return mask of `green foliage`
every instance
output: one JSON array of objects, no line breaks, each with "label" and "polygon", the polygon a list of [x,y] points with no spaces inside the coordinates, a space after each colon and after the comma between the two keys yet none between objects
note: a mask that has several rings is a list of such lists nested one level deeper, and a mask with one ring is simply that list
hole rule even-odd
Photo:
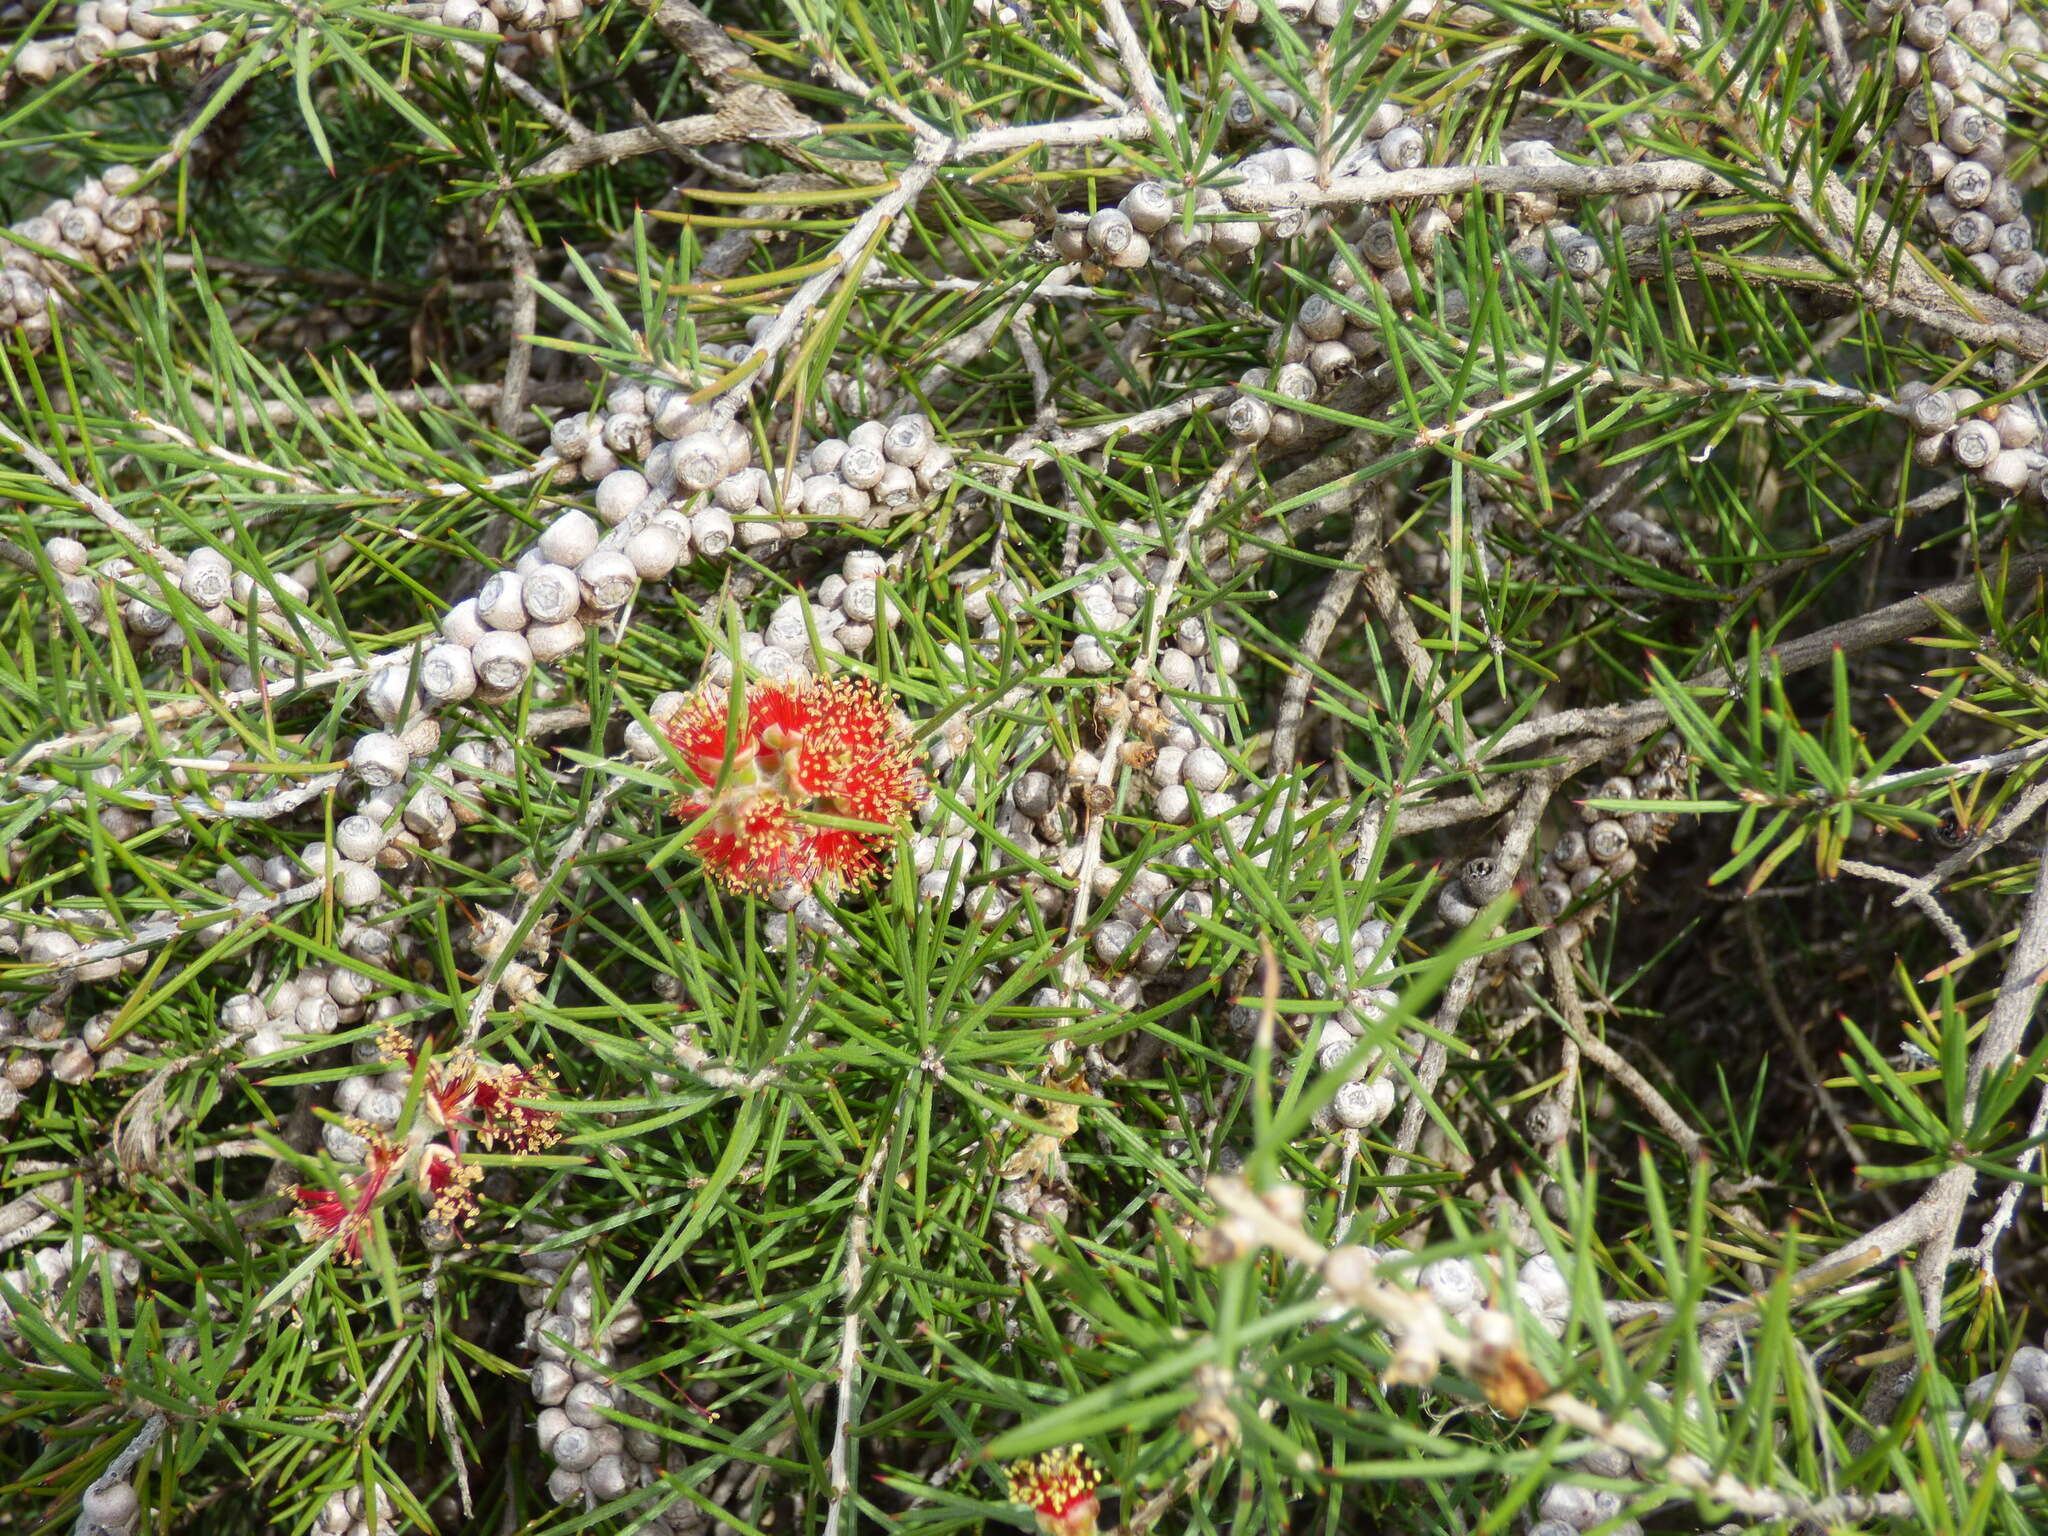
[{"label": "green foliage", "polygon": [[[1921,224],[1896,160],[1892,17],[1834,60],[1835,12],[1723,3],[1666,49],[1628,17],[1499,1],[1323,28],[1148,4],[1129,17],[1164,104],[1159,131],[950,157],[895,219],[841,244],[918,169],[919,127],[954,138],[1144,107],[1100,4],[750,0],[712,8],[717,40],[748,57],[713,80],[663,14],[608,4],[538,54],[399,8],[233,2],[203,12],[232,36],[210,72],[101,63],[0,103],[0,216],[18,222],[112,163],[150,164],[169,228],[122,272],[80,275],[46,350],[0,335],[0,996],[15,1061],[53,1057],[33,1010],[102,1040],[89,1081],[34,1081],[3,1135],[0,1507],[53,1531],[135,1436],[162,1430],[134,1470],[146,1531],[303,1532],[347,1489],[433,1531],[759,1531],[1027,1529],[997,1463],[1080,1440],[1103,1468],[1114,1518],[1178,1532],[1520,1531],[1559,1481],[1601,1490],[1649,1529],[2036,1530],[2041,1489],[1962,1458],[1943,1415],[2040,1330],[2043,1040],[1984,1050],[2029,939],[2048,665],[2037,502],[1913,460],[1900,386],[1970,382],[1989,406],[2031,402],[2040,338]],[[551,421],[645,382],[731,399],[764,467],[860,422],[862,369],[956,450],[956,484],[901,519],[696,557],[512,699],[445,712],[445,739],[486,745],[461,833],[386,880],[397,950],[367,954],[339,897],[238,905],[219,873],[323,854],[361,793],[341,772],[369,720],[362,663],[420,639],[588,489],[541,462]],[[881,592],[903,615],[860,660],[939,758],[934,805],[980,857],[933,890],[904,853],[879,885],[826,903],[837,931],[777,947],[774,905],[711,887],[672,808],[675,754],[631,758],[626,734],[857,549],[896,556]],[[1652,223],[1598,191],[1564,212],[1603,252],[1598,282],[1532,274],[1530,190],[1458,189],[1454,232],[1422,250],[1419,201],[1390,204],[1398,263],[1372,268],[1351,206],[1265,232],[1251,257],[1048,272],[1056,223],[1160,179],[1186,232],[1247,186],[1245,152],[1285,142],[1338,166],[1385,102],[1429,125],[1429,165],[1490,166],[1539,135],[1580,166],[1665,161],[1716,175]],[[476,1152],[483,1208],[462,1246],[434,1252],[409,1188],[381,1202],[361,1264],[297,1226],[290,1190],[346,1177],[322,1137],[392,1025],[454,1050],[473,1015],[486,1062],[553,1069],[559,1146]],[[1218,1252],[1209,1180],[1231,1170],[1298,1188],[1316,1242],[1389,1244],[1388,1278],[1474,1257],[1542,1380],[1661,1446],[1616,1478],[1579,1465],[1599,1444],[1548,1409],[1504,1415],[1470,1377],[1385,1385],[1397,1343],[1275,1252]],[[568,1355],[616,1385],[614,1420],[659,1442],[662,1475],[612,1501],[554,1502],[527,1384],[554,1254],[583,1265],[598,1322],[645,1316],[631,1349]],[[1192,703],[1241,800],[1226,813],[1160,814],[1129,673],[1152,708]],[[225,1028],[227,1001],[316,966],[388,1007],[270,1052]],[[1146,871],[1214,894],[1156,976],[1094,941]],[[1311,296],[1380,350],[1306,402],[1266,375]],[[1635,875],[1546,912],[1535,893],[1566,830],[1638,818]],[[1391,1118],[1346,1131],[1318,1043],[1341,1016],[1398,1090]],[[1014,787],[1109,742],[1133,749],[1065,798],[1066,846],[1019,831]],[[107,512],[174,554],[214,548],[254,583],[222,610],[196,604]],[[1214,694],[1173,684],[1138,645],[1188,625],[1243,652]],[[134,942],[134,966],[71,988],[24,946],[43,930]],[[1436,905],[1462,868],[1516,840],[1508,888],[1463,930]],[[1295,445],[1234,443],[1216,408],[1232,392],[1301,418]],[[1962,1169],[1978,1184],[1866,1267],[1862,1244]],[[2013,64],[2011,166],[2031,189],[2040,64]],[[818,277],[819,295],[774,359],[730,354]],[[68,600],[52,537],[131,562]],[[1571,1301],[1553,1334],[1515,1279],[1554,1259]],[[733,102],[766,85],[808,125],[732,130]],[[1121,575],[1141,589],[1128,626],[1103,625],[1077,595]],[[0,16],[0,57],[72,26],[52,9]],[[1685,749],[1682,793],[1637,793],[1667,727]],[[560,169],[579,140],[650,124],[658,143]],[[1894,1264],[1969,1243],[1992,1222],[2003,1240],[1930,1277]],[[1886,605],[1961,581],[1968,599],[1891,624]],[[156,606],[187,642],[155,649],[122,616]],[[955,898],[1039,889],[998,926]],[[1081,636],[1116,649],[1107,678],[1067,664]],[[430,1123],[417,1068],[395,1134]],[[1229,121],[1234,92],[1271,120],[1248,140]],[[511,923],[503,955],[473,942],[490,913]],[[288,810],[236,808],[312,784]],[[531,366],[517,410],[492,389]]]}]

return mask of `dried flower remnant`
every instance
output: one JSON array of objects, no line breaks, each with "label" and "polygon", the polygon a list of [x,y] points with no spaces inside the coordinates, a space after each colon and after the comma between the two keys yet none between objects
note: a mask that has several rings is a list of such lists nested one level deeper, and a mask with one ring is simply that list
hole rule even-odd
[{"label": "dried flower remnant", "polygon": [[1031,1506],[1036,1515],[1038,1529],[1047,1536],[1095,1536],[1099,1514],[1098,1488],[1102,1472],[1078,1443],[1017,1461],[1007,1469],[1010,1499]]},{"label": "dried flower remnant", "polygon": [[[360,1260],[375,1204],[400,1176],[409,1177],[428,1210],[422,1227],[452,1244],[477,1212],[481,1169],[462,1160],[464,1137],[472,1135],[487,1149],[502,1143],[509,1151],[533,1154],[559,1141],[559,1115],[538,1105],[553,1086],[545,1070],[516,1068],[485,1062],[466,1048],[427,1063],[422,1083],[421,1108],[404,1139],[394,1145],[381,1129],[355,1117],[344,1123],[365,1145],[363,1169],[335,1190],[304,1184],[296,1189],[298,1228],[308,1241],[337,1238],[337,1250],[348,1263]],[[380,1043],[387,1059],[418,1065],[415,1047],[394,1029],[386,1031]]]},{"label": "dried flower remnant", "polygon": [[[878,873],[893,841],[893,829],[905,824],[926,783],[913,744],[884,696],[863,680],[841,678],[798,682],[763,681],[749,687],[736,712],[726,691],[706,687],[667,723],[666,731],[694,782],[676,799],[675,815],[705,822],[692,844],[712,877],[733,891],[758,893],[794,883],[829,893],[867,883]],[[815,817],[863,825],[821,825]]]}]

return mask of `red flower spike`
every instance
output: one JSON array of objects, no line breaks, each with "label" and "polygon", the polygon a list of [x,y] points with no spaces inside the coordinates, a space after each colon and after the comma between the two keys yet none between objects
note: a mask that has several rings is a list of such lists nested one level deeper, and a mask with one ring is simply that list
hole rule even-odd
[{"label": "red flower spike", "polygon": [[549,1096],[553,1091],[552,1078],[544,1068],[528,1070],[500,1067],[489,1077],[479,1080],[472,1099],[471,1116],[479,1138],[488,1150],[502,1140],[509,1151],[531,1155],[559,1142],[559,1114],[527,1102]]},{"label": "red flower spike", "polygon": [[348,1262],[359,1260],[373,1209],[403,1158],[400,1150],[391,1146],[377,1129],[360,1120],[350,1120],[347,1128],[368,1142],[362,1173],[346,1181],[342,1194],[303,1184],[295,1189],[301,1235],[310,1242],[332,1236],[339,1238],[338,1249]]},{"label": "red flower spike", "polygon": [[[926,786],[915,748],[884,696],[863,680],[841,678],[798,682],[760,681],[748,688],[734,732],[729,697],[722,688],[705,688],[665,728],[694,783],[686,786],[673,808],[685,820],[707,819],[692,844],[712,877],[733,891],[762,893],[790,883],[820,888],[828,894],[865,884],[877,874],[893,844],[892,829],[903,825]],[[869,824],[866,830],[814,826],[805,817],[824,816]]]},{"label": "red flower spike", "polygon": [[453,1150],[438,1144],[428,1144],[416,1179],[429,1206],[429,1218],[444,1223],[450,1233],[459,1233],[477,1213],[480,1203],[475,1187],[482,1179],[482,1170],[461,1160]]},{"label": "red flower spike", "polygon": [[1102,1474],[1079,1443],[1014,1462],[1007,1470],[1010,1499],[1033,1507],[1039,1531],[1048,1536],[1095,1536],[1099,1514],[1097,1491]]}]

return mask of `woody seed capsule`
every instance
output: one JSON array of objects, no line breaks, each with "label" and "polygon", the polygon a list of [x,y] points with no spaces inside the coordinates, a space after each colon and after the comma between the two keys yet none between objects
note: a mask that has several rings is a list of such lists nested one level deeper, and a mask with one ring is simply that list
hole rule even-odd
[{"label": "woody seed capsule", "polygon": [[631,562],[622,551],[600,549],[582,563],[577,571],[585,596],[592,606],[603,612],[610,612],[622,607],[631,599],[638,583],[638,577]]},{"label": "woody seed capsule", "polygon": [[1139,232],[1149,236],[1164,228],[1172,219],[1174,208],[1172,196],[1162,184],[1148,181],[1137,184],[1124,197],[1118,206],[1134,228]]},{"label": "woody seed capsule", "polygon": [[1102,256],[1113,257],[1125,249],[1137,233],[1129,217],[1119,209],[1103,209],[1091,217],[1086,229],[1086,238],[1090,247]]},{"label": "woody seed capsule", "polygon": [[1974,159],[1957,160],[1944,180],[1943,189],[1951,203],[1965,210],[1977,208],[1989,197],[1993,179],[1989,170]]},{"label": "woody seed capsule", "polygon": [[380,731],[369,733],[358,739],[351,750],[350,761],[351,768],[362,782],[374,789],[389,786],[403,777],[410,763],[410,753],[394,734]]},{"label": "woody seed capsule", "polygon": [[[1988,249],[1997,229],[1990,217],[1979,209],[1972,209],[1958,218],[1952,225],[1947,236],[1949,243],[1963,255],[1975,255]],[[1998,260],[1994,257],[1994,269]]]},{"label": "woody seed capsule", "polygon": [[624,553],[641,580],[660,580],[669,575],[680,561],[683,553],[683,541],[676,528],[668,523],[651,522],[626,542]]},{"label": "woody seed capsule", "polygon": [[531,569],[521,580],[521,604],[526,614],[535,622],[551,624],[576,615],[581,605],[583,593],[576,571],[559,564],[544,562]]},{"label": "woody seed capsule", "polygon": [[607,524],[616,525],[636,509],[649,493],[649,483],[639,471],[630,469],[615,469],[603,477],[598,486],[595,501],[599,515]]},{"label": "woody seed capsule", "polygon": [[596,549],[600,537],[597,524],[588,514],[578,509],[571,509],[555,518],[537,540],[537,547],[545,560],[559,566],[573,568]]},{"label": "woody seed capsule", "polygon": [[496,571],[486,580],[476,599],[478,616],[487,627],[499,630],[517,630],[526,624],[528,616],[523,599],[523,580],[515,571]]},{"label": "woody seed capsule", "polygon": [[185,595],[201,608],[210,608],[225,603],[231,592],[232,569],[226,556],[211,548],[200,548],[187,557],[180,584]]},{"label": "woody seed capsule", "polygon": [[1957,426],[1950,439],[1950,451],[1958,464],[1967,469],[1974,470],[1984,468],[2002,449],[1998,432],[1991,424],[1974,418]]},{"label": "woody seed capsule", "polygon": [[884,453],[890,462],[916,469],[936,446],[936,436],[930,420],[921,415],[911,414],[899,417],[889,424],[884,443]]},{"label": "woody seed capsule", "polygon": [[551,662],[580,648],[584,641],[585,629],[579,617],[571,617],[555,624],[530,626],[524,636],[532,660],[537,663]]},{"label": "woody seed capsule", "polygon": [[501,693],[517,688],[531,671],[534,656],[525,636],[515,631],[497,630],[488,634],[472,648],[472,658],[479,679],[486,687]]},{"label": "woody seed capsule", "polygon": [[1377,148],[1380,161],[1386,169],[1393,171],[1415,168],[1423,163],[1426,147],[1422,133],[1411,124],[1403,123],[1380,138]]}]

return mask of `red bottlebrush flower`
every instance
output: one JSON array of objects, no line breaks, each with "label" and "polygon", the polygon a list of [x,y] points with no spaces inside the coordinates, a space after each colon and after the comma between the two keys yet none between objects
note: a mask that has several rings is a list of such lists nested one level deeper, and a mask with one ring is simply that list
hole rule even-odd
[{"label": "red bottlebrush flower", "polygon": [[1033,1507],[1039,1530],[1047,1536],[1095,1536],[1099,1514],[1098,1488],[1102,1475],[1084,1449],[1076,1443],[1015,1462],[1007,1469],[1010,1499]]},{"label": "red bottlebrush flower", "polygon": [[[522,1069],[485,1062],[467,1047],[430,1060],[424,1081],[421,1099],[429,1120],[459,1146],[461,1132],[473,1132],[488,1150],[502,1140],[510,1151],[531,1154],[559,1141],[559,1113],[538,1107],[533,1101],[544,1099],[554,1090],[552,1080],[545,1068]],[[381,1046],[386,1059],[417,1065],[417,1051],[397,1031],[387,1031]]]},{"label": "red bottlebrush flower", "polygon": [[417,1183],[429,1206],[429,1219],[443,1223],[449,1234],[458,1234],[476,1214],[480,1203],[475,1187],[482,1177],[482,1170],[461,1160],[453,1150],[437,1143],[430,1143],[425,1149],[417,1174]]},{"label": "red bottlebrush flower", "polygon": [[[925,786],[915,747],[896,721],[886,699],[864,680],[841,678],[798,682],[760,681],[748,688],[735,725],[726,691],[707,687],[667,723],[667,732],[695,782],[679,795],[674,813],[687,820],[707,819],[692,844],[713,878],[736,892],[763,892],[792,883],[835,891],[872,880]],[[810,817],[828,817],[867,824],[861,829],[819,826]]]},{"label": "red bottlebrush flower", "polygon": [[342,1194],[302,1184],[295,1189],[300,1232],[309,1242],[337,1236],[339,1250],[350,1263],[359,1260],[373,1209],[402,1159],[401,1151],[387,1143],[380,1132],[362,1121],[350,1121],[349,1128],[368,1143],[362,1172],[347,1181]]},{"label": "red bottlebrush flower", "polygon": [[470,1120],[485,1148],[493,1148],[501,1139],[511,1152],[535,1153],[555,1144],[560,1140],[558,1112],[537,1107],[531,1100],[547,1097],[553,1090],[552,1080],[544,1069],[523,1070],[500,1066],[478,1081],[471,1099]]}]

